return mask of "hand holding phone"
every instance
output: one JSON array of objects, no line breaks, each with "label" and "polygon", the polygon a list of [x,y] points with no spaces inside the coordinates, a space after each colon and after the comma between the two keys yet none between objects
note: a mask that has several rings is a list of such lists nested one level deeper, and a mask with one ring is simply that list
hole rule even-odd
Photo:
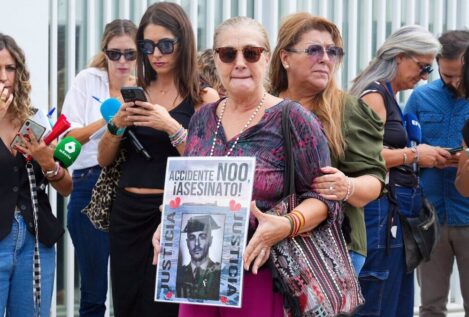
[{"label": "hand holding phone", "polygon": [[454,148],[448,149],[448,151],[451,155],[452,153],[452,155],[457,153],[463,150],[463,147],[461,146],[459,146]]},{"label": "hand holding phone", "polygon": [[19,135],[16,135],[9,147],[13,148],[17,145],[24,146],[24,144],[20,136],[21,135],[27,138],[28,134],[32,133],[38,141],[40,140],[46,130],[46,128],[45,127],[30,119],[27,119],[23,124],[20,129],[18,133]]}]

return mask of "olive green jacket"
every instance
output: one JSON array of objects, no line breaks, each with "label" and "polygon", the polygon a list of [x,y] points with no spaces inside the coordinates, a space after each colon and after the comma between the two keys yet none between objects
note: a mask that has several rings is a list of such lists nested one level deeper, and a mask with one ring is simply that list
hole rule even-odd
[{"label": "olive green jacket", "polygon": [[[377,114],[361,100],[345,94],[345,106],[343,114],[342,129],[346,145],[343,157],[339,158],[335,158],[331,154],[332,166],[337,168],[349,177],[356,177],[364,175],[370,175],[376,177],[381,183],[384,189],[384,181],[386,173],[385,163],[382,157],[381,152],[383,145],[384,124]],[[366,256],[367,246],[366,231],[363,208],[354,207],[345,202],[343,205],[344,214],[349,218],[351,229],[351,242],[349,249]]]}]

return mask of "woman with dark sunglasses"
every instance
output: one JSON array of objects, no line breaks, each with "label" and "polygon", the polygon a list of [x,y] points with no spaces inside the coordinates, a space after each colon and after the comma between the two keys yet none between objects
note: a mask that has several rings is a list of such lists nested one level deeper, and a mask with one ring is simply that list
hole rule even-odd
[{"label": "woman with dark sunglasses", "polygon": [[[319,168],[330,163],[326,139],[322,133],[319,121],[295,102],[283,100],[268,93],[265,88],[266,78],[270,56],[270,47],[267,33],[260,23],[247,17],[235,17],[225,21],[216,28],[214,36],[215,65],[228,97],[204,107],[195,114],[191,120],[185,156],[256,156],[256,171],[251,209],[251,216],[249,234],[250,239],[244,253],[244,277],[241,309],[234,308],[181,304],[179,317],[216,317],[227,316],[258,317],[284,317],[282,294],[273,291],[273,278],[271,268],[265,264],[270,255],[270,248],[278,242],[292,235],[308,231],[322,223],[334,224],[338,222],[339,205],[322,197],[314,191],[311,185],[315,177],[319,176]],[[283,136],[281,131],[282,110],[287,104],[291,104],[290,113],[293,155],[295,163],[296,190],[302,201],[295,210],[295,231],[288,217],[270,215],[263,213],[271,208],[282,198],[285,172],[285,152]],[[161,230],[157,229],[153,238],[156,258],[160,250],[159,239]]]},{"label": "woman with dark sunglasses", "polygon": [[[121,165],[121,174],[110,218],[110,253],[113,303],[115,317],[144,316],[178,316],[178,305],[155,302],[154,297],[156,269],[152,264],[153,251],[151,243],[152,235],[161,220],[161,214],[157,207],[162,203],[167,157],[172,156],[179,156],[184,150],[189,121],[197,108],[204,104],[218,99],[216,92],[210,88],[200,89],[199,78],[196,68],[196,50],[194,34],[190,21],[183,9],[175,3],[159,2],[148,7],[141,20],[137,33],[138,54],[137,59],[137,85],[142,87],[146,94],[147,102],[139,101],[124,103],[113,120],[111,129],[106,131],[99,145],[98,160],[101,166],[108,166],[117,158],[119,148],[125,148],[127,155],[126,161]],[[119,135],[118,128],[130,126],[132,131],[150,156],[150,161],[135,150],[130,139]]]},{"label": "woman with dark sunglasses", "polygon": [[382,147],[382,124],[379,118],[363,103],[338,89],[335,79],[344,55],[342,38],[336,25],[326,19],[306,13],[297,13],[286,18],[279,31],[277,47],[274,52],[271,67],[271,82],[273,91],[282,97],[297,100],[307,109],[316,114],[324,126],[332,158],[332,166],[323,168],[323,176],[316,178],[314,185],[317,191],[326,198],[343,202],[343,209],[346,216],[342,228],[349,244],[350,255],[357,275],[360,271],[366,257],[366,238],[363,207],[368,202],[377,198],[384,186],[385,168],[380,152]]},{"label": "woman with dark sunglasses", "polygon": [[440,47],[438,40],[427,30],[419,26],[405,26],[394,32],[382,45],[378,50],[376,56],[364,70],[354,79],[351,94],[362,99],[374,110],[384,123],[383,154],[387,170],[387,194],[365,206],[365,216],[368,244],[368,254],[359,278],[366,304],[358,310],[357,316],[413,316],[414,275],[412,266],[406,264],[406,255],[410,260],[411,254],[405,247],[402,230],[404,219],[419,216],[421,205],[421,189],[419,185],[418,167],[443,167],[446,159],[450,158],[448,151],[424,144],[416,145],[419,131],[411,127],[411,121],[406,131],[401,109],[396,97],[397,92],[413,88],[421,79],[427,80],[434,59]]},{"label": "woman with dark sunglasses", "polygon": [[99,138],[89,138],[106,124],[100,112],[100,103],[95,98],[103,101],[111,97],[122,99],[120,89],[124,86],[134,86],[136,81],[133,75],[135,70],[135,62],[137,55],[135,38],[137,30],[136,26],[129,20],[117,19],[107,24],[104,31],[101,42],[101,50],[91,62],[89,67],[79,73],[73,83],[65,98],[62,111],[72,124],[68,135],[74,137],[83,145],[81,154],[73,165],[73,190],[68,206],[68,229],[73,242],[81,278],[80,316],[104,316],[108,281],[108,270],[109,244],[108,233],[97,230],[81,210],[90,202],[92,189],[95,185],[101,170],[97,160],[98,144]]}]

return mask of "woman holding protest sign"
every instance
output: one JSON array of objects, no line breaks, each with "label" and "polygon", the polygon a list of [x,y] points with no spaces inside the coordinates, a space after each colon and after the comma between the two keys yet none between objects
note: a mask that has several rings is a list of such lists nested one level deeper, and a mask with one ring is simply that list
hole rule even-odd
[{"label": "woman holding protest sign", "polygon": [[[291,139],[295,168],[296,190],[301,202],[295,209],[297,215],[304,220],[299,227],[295,227],[296,234],[309,231],[320,225],[326,226],[338,224],[339,220],[339,205],[320,196],[312,187],[313,180],[321,174],[320,168],[330,164],[328,145],[317,119],[296,102],[280,99],[266,92],[264,85],[270,56],[270,47],[266,30],[256,21],[246,17],[236,17],[227,20],[217,27],[214,38],[215,64],[223,85],[229,97],[206,106],[196,113],[191,121],[185,155],[192,156],[255,156],[257,160],[253,196],[254,201],[251,205],[250,238],[244,254],[244,268],[248,271],[244,276],[242,309],[181,304],[179,316],[185,317],[202,316],[210,317],[223,316],[258,316],[283,317],[283,299],[281,295],[273,291],[273,279],[271,269],[263,264],[268,260],[272,246],[292,235],[292,224],[288,217],[269,215],[264,212],[270,209],[282,198],[285,170],[285,151],[281,125],[283,108],[290,104],[289,120],[291,128]],[[160,226],[153,238],[155,253],[154,264],[160,249]]]}]

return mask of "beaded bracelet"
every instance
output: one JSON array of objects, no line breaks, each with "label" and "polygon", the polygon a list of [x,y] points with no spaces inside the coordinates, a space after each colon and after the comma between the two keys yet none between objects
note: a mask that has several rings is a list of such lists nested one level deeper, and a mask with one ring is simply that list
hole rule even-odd
[{"label": "beaded bracelet", "polygon": [[348,199],[352,196],[353,196],[355,189],[355,183],[353,179],[349,180],[351,181],[351,191],[350,196],[346,199]]},{"label": "beaded bracelet", "polygon": [[415,146],[413,146],[412,148],[411,146],[411,150],[414,154],[414,158],[413,163],[418,163],[419,161],[419,152],[417,147]]},{"label": "beaded bracelet", "polygon": [[177,147],[178,146],[182,143],[186,141],[187,137],[187,129],[186,129],[181,125],[178,129],[174,134],[169,135],[169,138],[173,147]]},{"label": "beaded bracelet", "polygon": [[343,201],[346,201],[351,197],[352,193],[352,180],[351,178],[347,176],[347,192],[344,198],[343,197]]},{"label": "beaded bracelet", "polygon": [[49,177],[48,180],[51,184],[52,183],[57,182],[61,180],[65,177],[65,171],[59,164],[59,169],[57,175],[61,175],[59,176],[53,176],[55,177],[51,179]]}]

